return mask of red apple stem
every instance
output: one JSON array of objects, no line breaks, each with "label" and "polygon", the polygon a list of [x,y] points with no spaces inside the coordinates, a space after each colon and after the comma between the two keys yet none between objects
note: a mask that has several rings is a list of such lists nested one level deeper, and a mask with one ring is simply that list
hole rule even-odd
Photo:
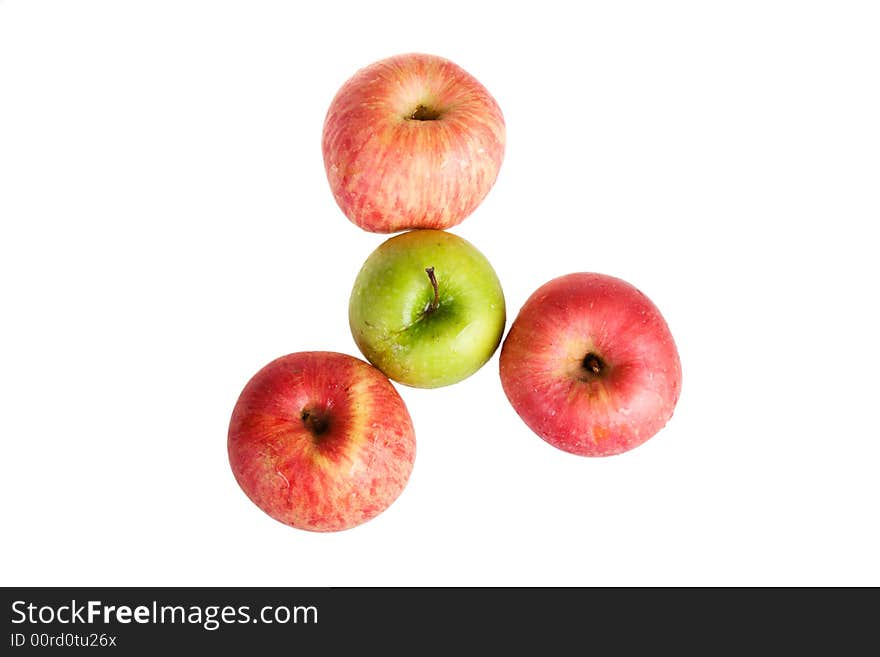
[{"label": "red apple stem", "polygon": [[433,287],[434,295],[433,299],[425,310],[426,313],[431,313],[437,310],[439,306],[439,290],[433,267],[427,267],[425,270]]}]

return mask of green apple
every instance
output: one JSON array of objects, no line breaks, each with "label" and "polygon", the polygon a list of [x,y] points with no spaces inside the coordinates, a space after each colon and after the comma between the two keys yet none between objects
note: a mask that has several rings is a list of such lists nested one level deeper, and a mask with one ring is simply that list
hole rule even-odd
[{"label": "green apple", "polygon": [[349,310],[350,327],[356,344],[367,360],[395,381],[413,387],[434,388],[458,382],[473,374],[489,360],[500,344],[506,321],[505,301],[498,277],[485,256],[469,242],[459,236],[439,230],[415,230],[394,236],[383,243],[368,257],[356,279],[350,299]]}]

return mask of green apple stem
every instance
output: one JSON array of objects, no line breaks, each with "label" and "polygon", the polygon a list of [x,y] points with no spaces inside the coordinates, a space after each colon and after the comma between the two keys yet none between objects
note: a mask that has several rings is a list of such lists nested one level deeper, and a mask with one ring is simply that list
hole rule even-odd
[{"label": "green apple stem", "polygon": [[425,269],[433,288],[434,296],[432,300],[425,310],[426,315],[432,313],[439,307],[439,290],[433,267],[428,267]]}]

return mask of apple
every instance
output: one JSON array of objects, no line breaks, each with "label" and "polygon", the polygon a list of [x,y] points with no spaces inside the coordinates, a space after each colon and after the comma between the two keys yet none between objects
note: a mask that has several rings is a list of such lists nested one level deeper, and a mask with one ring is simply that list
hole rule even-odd
[{"label": "apple", "polygon": [[297,528],[319,532],[344,530],[368,521],[386,509],[402,493],[413,467],[415,452],[414,429],[406,406],[391,382],[379,371],[358,358],[341,353],[316,351],[294,353],[278,358],[259,370],[244,387],[234,408],[228,431],[228,458],[236,480],[250,500],[275,520]]},{"label": "apple", "polygon": [[327,112],[323,128],[322,151],[328,182],[338,205],[347,218],[365,230],[378,233],[392,233],[415,228],[445,229],[461,223],[480,204],[496,180],[505,150],[505,124],[499,105],[480,82],[454,63],[438,56],[417,53],[392,56],[359,70],[339,89]]},{"label": "apple", "polygon": [[467,378],[483,366],[497,349],[502,337],[506,319],[503,290],[494,270],[484,255],[468,241],[451,233],[435,230],[414,230],[389,238],[370,254],[357,276],[350,298],[349,317],[351,331],[358,348],[367,359],[393,380],[412,387],[433,388],[452,384]]},{"label": "apple", "polygon": [[680,395],[682,375],[678,350],[665,320],[649,298],[627,282],[611,276],[595,273],[574,273],[550,280],[529,297],[514,321],[502,347],[499,363],[500,376],[504,392],[518,415],[538,436],[561,450],[584,456],[607,456],[623,453],[641,444],[657,433],[670,419]]}]

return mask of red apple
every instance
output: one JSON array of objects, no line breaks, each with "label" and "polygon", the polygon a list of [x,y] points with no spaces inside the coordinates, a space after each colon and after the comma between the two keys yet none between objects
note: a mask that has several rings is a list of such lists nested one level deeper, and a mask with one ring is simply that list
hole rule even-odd
[{"label": "red apple", "polygon": [[384,375],[368,363],[345,354],[330,352],[300,352],[278,358],[259,370],[245,386],[235,406],[229,426],[228,451],[232,471],[241,488],[254,503],[273,518],[291,526],[312,531],[336,531],[354,527],[380,514],[400,495],[410,477],[415,455],[415,436],[410,416],[398,392]]},{"label": "red apple", "polygon": [[657,308],[642,292],[623,280],[598,273],[574,273],[551,280],[534,292],[521,309],[504,342],[500,357],[500,373],[503,389],[516,412],[535,433],[558,449],[584,456],[607,456],[623,453],[645,442],[659,431],[671,417],[680,394],[682,374],[678,352],[669,328]]},{"label": "red apple", "polygon": [[445,229],[460,223],[478,206],[494,184],[503,158],[505,143],[505,124],[499,105],[479,81],[457,65],[440,57],[424,54],[405,54],[387,58],[360,70],[340,88],[330,106],[324,122],[322,148],[325,167],[330,187],[339,207],[352,222],[369,232],[388,233],[417,228]]}]

